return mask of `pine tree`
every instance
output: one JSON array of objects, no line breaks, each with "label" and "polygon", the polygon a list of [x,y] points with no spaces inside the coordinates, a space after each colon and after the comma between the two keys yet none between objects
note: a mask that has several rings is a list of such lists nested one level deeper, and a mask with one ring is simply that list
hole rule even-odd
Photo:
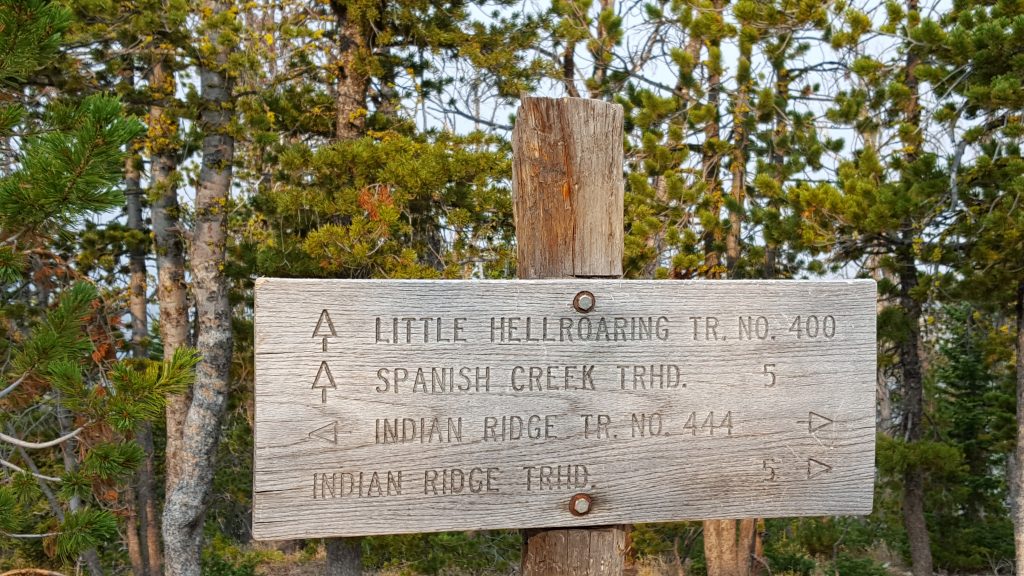
[{"label": "pine tree", "polygon": [[1016,58],[1020,22],[1024,12],[1018,5],[1005,3],[989,4],[968,1],[955,3],[938,21],[924,22],[920,39],[933,56],[932,65],[925,68],[922,75],[946,96],[937,115],[953,137],[954,145],[950,155],[950,203],[956,210],[956,219],[949,233],[957,250],[948,255],[963,278],[962,294],[977,305],[1016,318],[1014,375],[1017,399],[1017,441],[1009,472],[1011,511],[1015,527],[1016,567],[1024,566],[1024,465],[1024,381],[1024,269],[1024,215],[1019,207],[1022,175],[1020,110],[1024,104],[1024,92],[1021,88],[1022,69]]},{"label": "pine tree", "polygon": [[109,210],[123,203],[119,184],[127,145],[143,131],[139,123],[124,117],[121,105],[115,98],[95,95],[74,102],[69,98],[52,98],[42,107],[20,83],[53,63],[59,55],[62,34],[71,24],[71,14],[54,3],[40,2],[6,2],[0,5],[4,28],[26,32],[25,37],[3,34],[4,41],[11,40],[0,78],[8,103],[3,110],[3,136],[24,135],[13,159],[16,168],[0,180],[0,268],[4,281],[0,311],[6,321],[4,378],[10,382],[0,392],[0,403],[33,410],[3,410],[0,437],[0,460],[5,472],[0,484],[0,511],[3,546],[14,538],[22,563],[64,564],[79,561],[93,574],[103,574],[98,551],[116,538],[119,521],[112,509],[144,454],[133,438],[142,425],[160,417],[166,394],[180,391],[188,384],[196,357],[186,348],[164,365],[115,360],[111,332],[118,313],[107,308],[101,295],[56,248],[74,233],[85,216]]}]

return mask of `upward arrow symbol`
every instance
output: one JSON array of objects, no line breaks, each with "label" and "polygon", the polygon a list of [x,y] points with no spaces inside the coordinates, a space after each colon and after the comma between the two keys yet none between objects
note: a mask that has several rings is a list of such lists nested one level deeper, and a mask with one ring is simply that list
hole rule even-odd
[{"label": "upward arrow symbol", "polygon": [[[327,388],[336,389],[337,387],[326,361],[322,361],[318,372],[312,385],[312,389],[321,389],[322,393],[322,403],[326,403],[327,397]],[[325,378],[327,382],[321,383],[321,378]]]},{"label": "upward arrow symbol", "polygon": [[323,309],[317,323],[312,336],[314,338],[322,338],[322,351],[327,352],[327,339],[330,337],[336,337],[337,335],[336,331],[327,309]]}]

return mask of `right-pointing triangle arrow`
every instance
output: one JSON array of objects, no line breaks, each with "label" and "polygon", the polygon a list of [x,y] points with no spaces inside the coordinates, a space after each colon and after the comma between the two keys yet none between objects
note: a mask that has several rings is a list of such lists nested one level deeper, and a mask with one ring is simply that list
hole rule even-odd
[{"label": "right-pointing triangle arrow", "polygon": [[807,478],[810,479],[825,473],[828,473],[832,471],[832,466],[831,466],[812,458],[808,458],[807,463]]},{"label": "right-pointing triangle arrow", "polygon": [[814,412],[810,410],[808,420],[800,420],[796,423],[807,424],[809,433],[813,433],[829,426],[835,422],[832,419]]},{"label": "right-pointing triangle arrow", "polygon": [[338,434],[337,427],[337,421],[334,421],[309,433],[309,437],[323,440],[337,445]]},{"label": "right-pointing triangle arrow", "polygon": [[809,412],[809,432],[813,433],[814,432],[820,430],[833,424],[833,420],[829,418],[813,412]]}]

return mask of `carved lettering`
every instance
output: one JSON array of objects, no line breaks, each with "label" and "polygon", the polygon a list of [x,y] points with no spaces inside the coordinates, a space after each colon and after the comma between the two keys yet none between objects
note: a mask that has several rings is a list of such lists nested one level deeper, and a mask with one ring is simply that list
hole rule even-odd
[{"label": "carved lettering", "polygon": [[569,490],[578,490],[586,488],[589,476],[587,466],[579,464],[569,464],[565,465],[558,465],[524,466],[526,490],[530,491],[568,489]]},{"label": "carved lettering", "polygon": [[444,419],[437,417],[432,418],[379,418],[375,420],[375,444],[430,443],[461,443],[463,439],[463,421],[461,417]]},{"label": "carved lettering", "polygon": [[459,468],[429,469],[424,472],[423,495],[450,495],[466,493],[474,494],[499,492],[496,476],[500,468],[493,467],[487,468],[474,467],[468,470]]},{"label": "carved lettering", "polygon": [[526,416],[511,415],[507,416],[488,416],[484,418],[483,429],[483,440],[497,442],[521,440],[525,438],[534,440],[559,438],[554,431],[556,415],[539,415],[535,414]]},{"label": "carved lettering", "polygon": [[313,499],[358,498],[369,498],[402,495],[402,471],[385,470],[387,471],[355,472],[319,472],[313,474]]}]

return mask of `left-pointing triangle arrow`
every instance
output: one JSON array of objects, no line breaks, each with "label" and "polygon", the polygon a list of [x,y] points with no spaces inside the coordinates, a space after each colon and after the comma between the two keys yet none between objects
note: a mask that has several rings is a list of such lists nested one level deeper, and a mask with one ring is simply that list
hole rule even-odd
[{"label": "left-pointing triangle arrow", "polygon": [[337,422],[336,420],[309,433],[309,438],[315,438],[326,441],[333,444],[337,444],[338,435]]}]

